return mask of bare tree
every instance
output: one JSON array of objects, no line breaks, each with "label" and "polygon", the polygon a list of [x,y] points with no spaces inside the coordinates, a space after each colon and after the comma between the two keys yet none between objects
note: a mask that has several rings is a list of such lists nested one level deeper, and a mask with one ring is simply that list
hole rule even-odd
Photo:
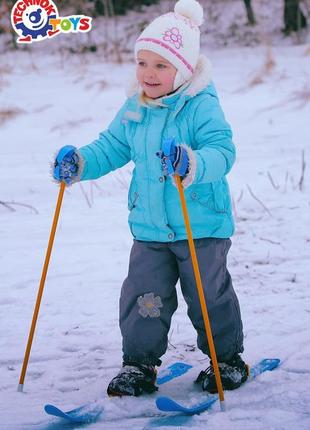
[{"label": "bare tree", "polygon": [[302,29],[307,27],[307,20],[305,15],[300,7],[300,0],[284,0],[284,27],[283,31],[285,35],[289,35],[292,32],[297,32]]},{"label": "bare tree", "polygon": [[255,25],[256,23],[254,12],[252,7],[251,0],[243,0],[245,5],[247,14],[248,22],[251,25]]}]

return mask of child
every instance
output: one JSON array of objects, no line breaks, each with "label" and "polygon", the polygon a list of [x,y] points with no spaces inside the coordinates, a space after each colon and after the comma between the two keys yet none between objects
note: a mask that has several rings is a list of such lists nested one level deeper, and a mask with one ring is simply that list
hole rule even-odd
[{"label": "child", "polygon": [[[156,391],[156,367],[161,364],[160,358],[166,351],[171,318],[177,307],[176,283],[180,278],[181,290],[188,307],[188,314],[197,332],[197,343],[202,352],[210,356],[192,265],[178,191],[168,171],[167,164],[171,161],[174,172],[182,178],[206,300],[224,389],[236,389],[247,379],[246,365],[239,355],[243,350],[243,334],[239,305],[226,264],[227,254],[231,244],[230,238],[234,229],[228,184],[225,177],[235,161],[235,153],[230,126],[226,122],[214,87],[210,80],[210,68],[206,58],[200,54],[200,31],[203,15],[202,7],[196,0],[181,0],[175,4],[175,11],[158,17],[142,32],[135,45],[137,87],[106,130],[92,143],[79,149],[69,146],[62,148],[55,161],[54,176],[58,181],[64,181],[69,185],[77,181],[99,178],[133,160],[135,166],[129,191],[129,224],[134,240],[130,258],[128,275],[123,284],[120,299],[120,327],[123,339],[123,367],[108,387],[108,395],[137,395]],[[210,367],[199,375],[198,381],[204,390],[211,392],[217,391],[212,361]],[[177,145],[171,141],[170,156],[165,156],[161,151],[164,140],[173,138]]]}]

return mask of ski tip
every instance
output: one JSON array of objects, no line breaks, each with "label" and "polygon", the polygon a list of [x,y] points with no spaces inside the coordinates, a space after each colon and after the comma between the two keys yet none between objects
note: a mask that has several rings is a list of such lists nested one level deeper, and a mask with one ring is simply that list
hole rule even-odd
[{"label": "ski tip", "polygon": [[181,376],[187,372],[187,371],[193,367],[193,366],[186,363],[180,362],[175,362],[166,369],[162,371],[159,372],[156,382],[159,385],[163,384],[177,377]]},{"label": "ski tip", "polygon": [[58,408],[55,406],[50,404],[46,404],[44,407],[45,412],[50,415],[57,416],[61,417],[60,416],[64,415],[63,411],[62,411]]},{"label": "ski tip", "polygon": [[164,411],[179,411],[179,405],[171,399],[167,397],[161,396],[157,398],[156,399],[156,405],[159,410]]},{"label": "ski tip", "polygon": [[279,366],[279,365],[281,361],[279,358],[268,358],[263,360],[264,365],[268,366],[268,369],[271,370],[272,370]]},{"label": "ski tip", "polygon": [[185,370],[187,370],[193,367],[193,366],[184,362],[176,362],[169,367],[172,367],[176,369],[183,370],[187,371]]},{"label": "ski tip", "polygon": [[184,406],[179,403],[168,397],[158,397],[156,400],[156,405],[159,410],[167,412],[179,412],[188,415],[193,415],[201,413],[205,411],[211,407],[218,399],[218,395],[212,395],[207,398],[204,402],[196,404],[192,406]]},{"label": "ski tip", "polygon": [[55,417],[62,418],[70,422],[82,424],[86,423],[90,423],[96,421],[103,411],[103,407],[99,405],[94,405],[96,406],[91,407],[87,404],[69,411],[64,411],[55,406],[47,403],[44,407],[46,413]]},{"label": "ski tip", "polygon": [[50,414],[55,412],[56,411],[60,411],[60,409],[56,408],[56,406],[48,404],[46,405],[44,405],[44,409],[47,414]]},{"label": "ski tip", "polygon": [[268,371],[272,371],[278,367],[281,363],[281,360],[277,358],[265,358],[260,361],[254,365],[250,367],[250,370],[249,379],[253,379],[264,372]]}]

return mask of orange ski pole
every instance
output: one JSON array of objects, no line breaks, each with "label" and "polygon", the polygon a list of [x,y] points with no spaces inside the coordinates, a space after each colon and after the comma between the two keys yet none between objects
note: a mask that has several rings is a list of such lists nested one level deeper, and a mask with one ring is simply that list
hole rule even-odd
[{"label": "orange ski pole", "polygon": [[44,263],[38,292],[29,335],[25,353],[18,387],[18,391],[22,392],[24,385],[24,381],[27,369],[30,353],[37,321],[39,312],[40,305],[42,297],[47,273],[51,254],[56,231],[58,221],[62,202],[66,184],[62,181],[60,188],[56,207],[51,230],[47,249]]},{"label": "orange ski pole", "polygon": [[174,175],[179,193],[180,197],[183,215],[185,223],[189,246],[198,293],[203,317],[211,358],[214,369],[217,388],[219,395],[221,409],[224,410],[224,396],[222,384],[217,360],[213,338],[208,314],[207,309],[205,297],[203,289],[202,284],[198,262],[193,239],[192,234],[188,212],[186,204],[184,192],[180,177],[178,175]]}]

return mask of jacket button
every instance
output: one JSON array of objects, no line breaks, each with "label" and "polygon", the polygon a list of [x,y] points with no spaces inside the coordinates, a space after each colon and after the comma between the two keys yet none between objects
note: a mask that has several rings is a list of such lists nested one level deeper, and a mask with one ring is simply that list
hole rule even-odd
[{"label": "jacket button", "polygon": [[168,237],[171,241],[174,237],[174,234],[173,233],[169,233],[168,236]]},{"label": "jacket button", "polygon": [[164,177],[162,176],[160,176],[159,179],[160,182],[163,182],[164,181]]}]

